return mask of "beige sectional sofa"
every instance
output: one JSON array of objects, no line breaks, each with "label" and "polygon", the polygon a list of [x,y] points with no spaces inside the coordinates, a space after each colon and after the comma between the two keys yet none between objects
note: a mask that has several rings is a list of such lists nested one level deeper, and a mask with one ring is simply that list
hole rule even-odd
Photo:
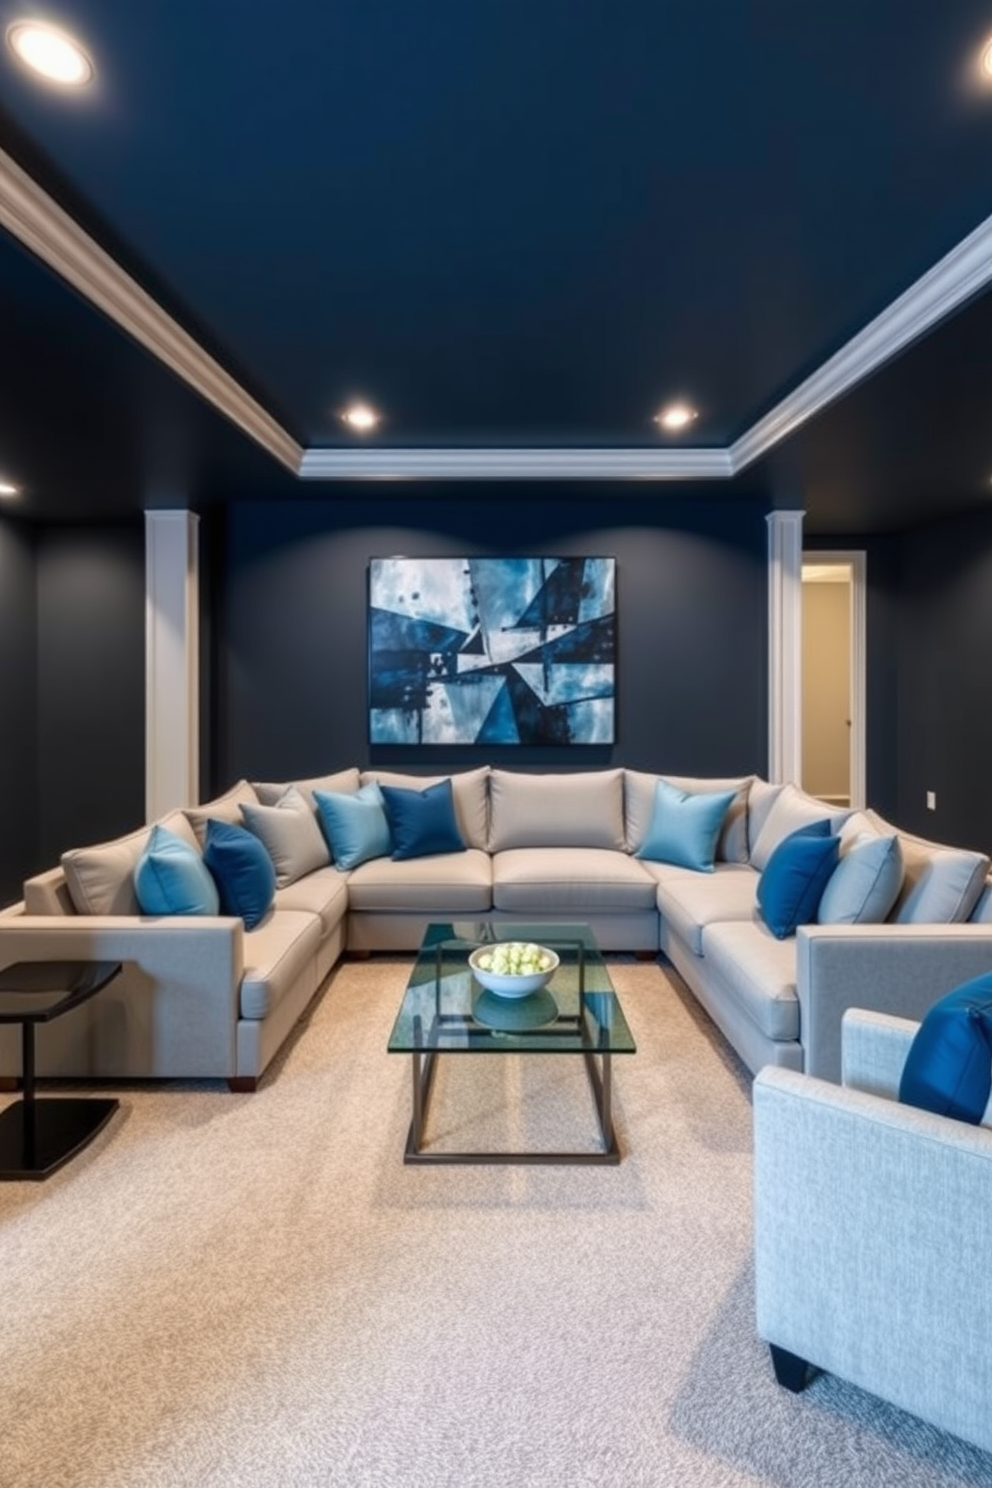
[{"label": "beige sectional sofa", "polygon": [[[38,1032],[39,1073],[102,1078],[223,1078],[235,1088],[252,1089],[343,952],[408,952],[417,947],[427,922],[576,920],[590,923],[606,952],[664,953],[752,1071],[769,1062],[839,1079],[841,1016],[850,1005],[917,1017],[950,986],[992,965],[992,907],[987,858],[899,834],[905,873],[899,899],[885,924],[808,925],[782,941],[770,933],[757,909],[761,871],[777,841],[801,824],[831,815],[832,808],[796,789],[748,777],[715,780],[663,777],[690,793],[722,790],[731,796],[710,873],[640,857],[651,822],[658,775],[619,768],[563,773],[533,773],[484,767],[451,775],[454,811],[465,850],[394,861],[381,855],[343,872],[318,853],[298,875],[291,858],[277,863],[281,877],[272,908],[254,930],[231,916],[142,916],[134,891],[134,871],[149,839],[150,826],[110,843],[66,851],[59,866],[26,882],[23,901],[0,915],[0,967],[24,959],[112,958],[124,961],[123,975],[95,999]],[[303,781],[240,783],[212,802],[169,815],[161,825],[198,849],[210,817],[241,825],[245,808],[274,808],[292,783],[313,810],[315,789],[351,794],[370,781],[420,790],[440,777],[351,769]],[[849,842],[866,833],[897,832],[871,813],[835,813],[832,825]],[[17,1030],[0,1029],[0,1075],[19,1071]]]}]

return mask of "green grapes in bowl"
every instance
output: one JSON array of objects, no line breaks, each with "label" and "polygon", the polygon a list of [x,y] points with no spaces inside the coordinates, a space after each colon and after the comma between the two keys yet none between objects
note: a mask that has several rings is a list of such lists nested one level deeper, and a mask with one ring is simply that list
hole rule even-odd
[{"label": "green grapes in bowl", "polygon": [[559,956],[550,949],[531,942],[507,941],[479,947],[470,954],[469,963],[475,978],[488,990],[502,997],[517,998],[529,996],[546,985],[559,965]]}]

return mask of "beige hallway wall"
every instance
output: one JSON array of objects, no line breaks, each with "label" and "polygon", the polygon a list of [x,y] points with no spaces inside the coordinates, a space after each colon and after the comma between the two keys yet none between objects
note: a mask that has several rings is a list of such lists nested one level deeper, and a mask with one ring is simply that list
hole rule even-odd
[{"label": "beige hallway wall", "polygon": [[803,581],[803,694],[802,727],[803,787],[814,795],[847,801],[850,794],[850,628],[851,582]]}]

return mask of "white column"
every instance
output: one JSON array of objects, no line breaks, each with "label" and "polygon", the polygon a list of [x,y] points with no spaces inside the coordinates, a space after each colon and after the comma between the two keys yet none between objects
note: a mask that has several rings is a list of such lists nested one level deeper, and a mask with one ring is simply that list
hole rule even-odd
[{"label": "white column", "polygon": [[802,511],[776,511],[767,515],[768,533],[769,651],[769,735],[768,778],[772,781],[801,781],[802,765],[801,717],[802,713]]},{"label": "white column", "polygon": [[189,511],[146,511],[146,818],[150,822],[174,808],[199,802],[199,666],[198,589],[199,585],[198,516]]}]

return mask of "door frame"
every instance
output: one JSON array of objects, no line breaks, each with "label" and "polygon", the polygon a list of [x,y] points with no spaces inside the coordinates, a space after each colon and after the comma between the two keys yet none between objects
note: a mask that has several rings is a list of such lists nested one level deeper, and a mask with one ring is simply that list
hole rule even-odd
[{"label": "door frame", "polygon": [[801,556],[802,565],[846,565],[851,569],[850,678],[851,695],[850,762],[850,795],[852,809],[864,809],[866,803],[867,621],[867,555],[865,550],[857,549],[846,550],[804,549]]}]

